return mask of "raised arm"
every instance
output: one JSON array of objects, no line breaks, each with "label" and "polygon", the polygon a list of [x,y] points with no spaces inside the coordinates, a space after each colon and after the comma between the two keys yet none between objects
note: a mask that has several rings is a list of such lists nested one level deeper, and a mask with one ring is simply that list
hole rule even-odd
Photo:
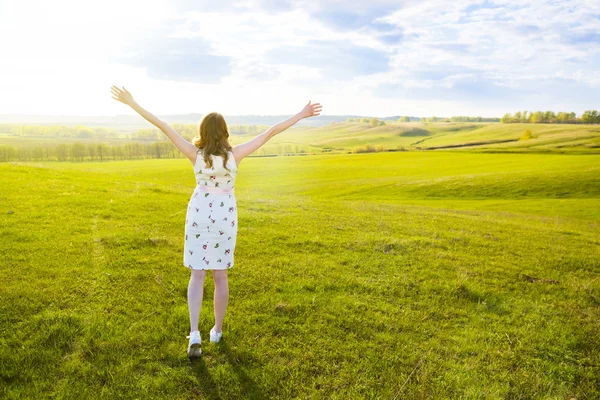
[{"label": "raised arm", "polygon": [[120,90],[117,86],[112,86],[111,91],[113,95],[112,98],[129,106],[149,122],[165,133],[172,143],[193,163],[195,163],[198,148],[194,145],[185,139],[174,130],[166,123],[142,107],[134,100],[132,95],[124,87]]},{"label": "raised arm", "polygon": [[322,108],[322,106],[318,103],[313,104],[309,101],[307,105],[298,113],[288,119],[277,124],[271,127],[266,131],[258,135],[249,141],[238,145],[233,148],[234,157],[238,166],[243,158],[251,154],[265,144],[269,140],[276,135],[291,127],[302,119],[320,115]]}]

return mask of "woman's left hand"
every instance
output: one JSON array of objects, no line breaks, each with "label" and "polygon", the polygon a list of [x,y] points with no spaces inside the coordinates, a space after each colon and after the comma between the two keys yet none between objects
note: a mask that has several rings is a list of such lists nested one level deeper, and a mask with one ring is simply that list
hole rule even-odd
[{"label": "woman's left hand", "polygon": [[123,87],[120,90],[117,86],[112,86],[111,91],[113,96],[112,98],[125,104],[131,106],[135,103],[135,99],[134,101],[133,97],[129,91]]}]

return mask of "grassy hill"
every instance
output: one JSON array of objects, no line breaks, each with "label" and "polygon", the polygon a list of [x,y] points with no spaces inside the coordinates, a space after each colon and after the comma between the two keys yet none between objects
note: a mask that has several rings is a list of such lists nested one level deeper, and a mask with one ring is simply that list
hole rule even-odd
[{"label": "grassy hill", "polygon": [[[422,150],[451,149],[492,151],[582,153],[600,153],[600,127],[593,125],[522,124],[509,124],[489,123],[485,124],[463,123],[417,123],[395,124],[373,127],[367,124],[353,123],[337,123],[325,127],[296,129],[275,138],[271,144],[294,143],[308,145],[322,150],[347,151],[364,145],[380,146],[388,150],[404,149],[409,150],[418,149]],[[530,130],[534,138],[527,140],[519,140],[526,130]]]},{"label": "grassy hill", "polygon": [[[550,151],[561,152],[600,152],[600,126],[588,125],[527,124],[490,124],[471,130],[460,130],[453,132],[443,132],[417,144],[426,149],[452,148],[452,146],[490,151],[498,150],[513,151],[533,151],[546,152]],[[534,138],[526,140],[519,140],[526,130],[530,130]]]}]

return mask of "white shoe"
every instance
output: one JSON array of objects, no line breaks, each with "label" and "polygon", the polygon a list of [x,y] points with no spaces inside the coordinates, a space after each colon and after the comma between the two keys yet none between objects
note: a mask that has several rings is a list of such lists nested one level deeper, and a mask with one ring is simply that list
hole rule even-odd
[{"label": "white shoe", "polygon": [[201,337],[199,331],[195,331],[190,333],[190,335],[186,337],[190,339],[187,352],[189,358],[200,357],[201,355]]},{"label": "white shoe", "polygon": [[213,327],[210,332],[210,342],[215,342],[215,343],[220,341],[222,337],[222,332],[217,333],[214,329],[214,327]]}]

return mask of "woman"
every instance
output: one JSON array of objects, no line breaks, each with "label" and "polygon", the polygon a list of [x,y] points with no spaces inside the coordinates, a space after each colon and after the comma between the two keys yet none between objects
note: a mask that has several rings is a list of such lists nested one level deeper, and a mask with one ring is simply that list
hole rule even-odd
[{"label": "woman", "polygon": [[302,119],[319,115],[322,108],[318,103],[313,104],[309,102],[300,112],[288,119],[273,126],[249,141],[232,147],[228,141],[229,135],[225,121],[221,114],[215,113],[207,114],[201,122],[198,136],[190,143],[177,133],[167,124],[140,106],[126,89],[113,86],[111,90],[113,98],[129,106],[144,118],[165,133],[171,141],[191,162],[194,169],[197,185],[188,204],[185,229],[184,265],[192,271],[188,287],[188,302],[191,328],[189,337],[188,352],[189,358],[201,356],[201,338],[198,328],[199,315],[202,303],[204,282],[207,270],[212,270],[214,282],[214,308],[215,324],[210,333],[210,342],[219,342],[222,336],[222,325],[228,302],[228,283],[227,270],[233,267],[234,254],[237,232],[237,208],[233,189],[238,167],[243,159],[258,149],[274,136],[292,126]]}]

